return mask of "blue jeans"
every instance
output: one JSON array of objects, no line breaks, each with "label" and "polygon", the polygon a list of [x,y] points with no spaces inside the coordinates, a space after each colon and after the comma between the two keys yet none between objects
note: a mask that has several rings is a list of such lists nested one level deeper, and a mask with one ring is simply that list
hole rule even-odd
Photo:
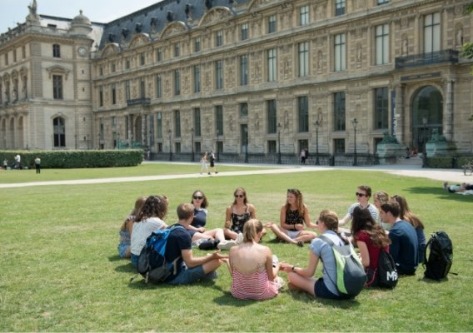
[{"label": "blue jeans", "polygon": [[196,281],[203,279],[215,279],[217,275],[215,271],[208,273],[209,274],[204,273],[203,266],[202,265],[192,268],[188,268],[185,266],[182,267],[181,270],[175,278],[169,281],[165,282],[172,285],[177,285],[190,284]]}]

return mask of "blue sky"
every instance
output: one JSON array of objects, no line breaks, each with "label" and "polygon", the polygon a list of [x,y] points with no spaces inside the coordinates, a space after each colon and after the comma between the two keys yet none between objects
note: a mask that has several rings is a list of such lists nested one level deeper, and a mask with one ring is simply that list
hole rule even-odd
[{"label": "blue sky", "polygon": [[[37,10],[38,14],[42,14],[68,18],[73,18],[79,14],[79,10],[83,10],[83,14],[88,17],[91,21],[106,23],[127,14],[144,8],[161,1],[157,0],[66,0],[36,0],[38,8]],[[0,34],[5,32],[10,28],[16,27],[17,22],[23,23],[29,12],[28,6],[33,0],[0,0]]]}]

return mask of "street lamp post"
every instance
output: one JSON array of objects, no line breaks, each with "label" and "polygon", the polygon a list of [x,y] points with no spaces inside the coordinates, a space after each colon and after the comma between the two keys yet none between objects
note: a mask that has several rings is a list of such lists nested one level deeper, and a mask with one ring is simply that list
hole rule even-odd
[{"label": "street lamp post", "polygon": [[320,165],[319,156],[319,140],[318,142],[319,134],[319,126],[321,125],[321,121],[318,119],[317,119],[314,124],[315,125],[316,135],[316,158],[315,165]]},{"label": "street lamp post", "polygon": [[244,162],[247,163],[249,163],[248,154],[248,141],[249,143],[248,134],[248,129],[249,128],[245,127],[245,158]]},{"label": "street lamp post", "polygon": [[278,123],[278,154],[278,158],[277,162],[278,164],[282,164],[281,155],[281,142],[280,135],[281,129],[281,125],[282,124]]},{"label": "street lamp post", "polygon": [[424,117],[422,118],[423,130],[423,144],[422,163],[422,167],[425,168],[427,167],[427,156],[426,145],[428,136],[427,131],[427,123],[428,121],[426,117]]},{"label": "street lamp post", "polygon": [[171,143],[172,137],[172,131],[170,130],[168,131],[169,137],[169,161],[172,161],[172,147]]},{"label": "street lamp post", "polygon": [[355,117],[352,121],[352,123],[354,130],[354,159],[353,166],[357,166],[357,139],[356,141],[357,126],[358,122],[356,118]]},{"label": "street lamp post", "polygon": [[193,162],[195,158],[194,147],[194,128],[192,128],[191,131],[191,153],[192,151],[191,156],[191,161]]}]

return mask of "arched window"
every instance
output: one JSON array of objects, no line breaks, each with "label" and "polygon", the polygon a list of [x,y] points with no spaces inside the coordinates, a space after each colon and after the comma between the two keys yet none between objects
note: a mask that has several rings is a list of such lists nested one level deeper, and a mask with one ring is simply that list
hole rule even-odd
[{"label": "arched window", "polygon": [[64,118],[60,117],[57,117],[53,119],[53,124],[54,132],[53,137],[54,135],[54,147],[57,148],[61,148],[66,146],[65,133],[65,122]]},{"label": "arched window", "polygon": [[423,147],[430,137],[435,128],[441,135],[443,130],[442,124],[443,120],[443,100],[441,92],[435,86],[424,86],[417,91],[412,101],[412,121],[413,145],[420,149],[418,150],[423,152]]}]

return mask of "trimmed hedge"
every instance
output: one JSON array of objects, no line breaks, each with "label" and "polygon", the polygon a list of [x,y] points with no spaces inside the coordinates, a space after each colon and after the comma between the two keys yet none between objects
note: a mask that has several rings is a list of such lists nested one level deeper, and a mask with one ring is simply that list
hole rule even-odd
[{"label": "trimmed hedge", "polygon": [[427,165],[429,168],[458,169],[462,169],[464,165],[468,163],[469,161],[473,161],[473,156],[469,155],[463,155],[461,156],[455,156],[433,157],[429,157],[427,160]]},{"label": "trimmed hedge", "polygon": [[10,168],[14,163],[14,158],[18,153],[21,157],[21,163],[22,167],[34,168],[34,159],[38,156],[41,160],[41,168],[87,168],[110,167],[123,167],[136,166],[142,163],[143,159],[143,150],[139,149],[127,149],[125,150],[94,150],[52,151],[41,151],[37,150],[33,151],[28,150],[16,151],[11,150],[5,151],[0,151],[0,163],[3,168],[3,161],[6,159]]}]

